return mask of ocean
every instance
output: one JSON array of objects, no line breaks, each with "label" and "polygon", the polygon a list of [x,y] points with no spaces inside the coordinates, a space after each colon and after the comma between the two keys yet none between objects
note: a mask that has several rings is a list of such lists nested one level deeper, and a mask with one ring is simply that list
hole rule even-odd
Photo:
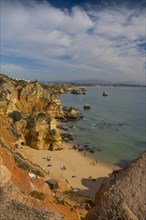
[{"label": "ocean", "polygon": [[[126,165],[130,161],[134,159],[142,152],[146,149],[146,139],[145,135],[146,131],[145,122],[145,107],[146,103],[145,96],[145,88],[127,88],[123,87],[113,88],[99,88],[87,88],[87,94],[85,95],[82,94],[78,95],[67,93],[60,95],[61,102],[63,106],[74,106],[83,114],[84,118],[78,121],[73,121],[69,122],[70,132],[72,132],[74,139],[74,143],[82,145],[87,145],[94,149],[95,153],[91,155],[96,159],[110,164],[121,166]],[[83,107],[86,104],[92,105],[90,110],[84,110]],[[105,89],[110,95],[103,98],[102,93]]]}]

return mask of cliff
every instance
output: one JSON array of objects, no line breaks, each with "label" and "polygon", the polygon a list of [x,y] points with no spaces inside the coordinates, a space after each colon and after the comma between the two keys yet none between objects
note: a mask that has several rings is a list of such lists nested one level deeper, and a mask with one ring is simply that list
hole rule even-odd
[{"label": "cliff", "polygon": [[63,193],[59,192],[56,198],[46,182],[46,179],[50,178],[49,173],[38,165],[24,158],[20,154],[16,152],[16,149],[26,145],[39,150],[45,149],[52,150],[60,149],[62,139],[57,126],[57,120],[67,117],[61,105],[60,98],[56,95],[59,91],[63,92],[68,87],[57,87],[47,85],[45,87],[41,84],[37,82],[33,82],[29,83],[22,80],[18,81],[10,78],[0,73],[0,200],[1,219],[50,219],[55,220],[66,219],[76,220],[80,219],[78,211],[73,207],[79,203],[76,198],[73,200]]},{"label": "cliff", "polygon": [[[41,112],[47,112],[48,114],[49,115],[54,117],[61,118],[64,116],[60,100],[59,99],[55,93],[55,90],[45,89],[41,86],[41,84],[37,82],[33,82],[19,81],[14,80],[2,74],[0,74],[0,98],[1,114],[7,114],[14,111],[19,111],[24,113],[33,114],[37,114]],[[55,106],[54,107],[55,113],[54,115],[54,111],[51,111],[51,105]]]},{"label": "cliff", "polygon": [[61,102],[57,94],[59,92],[65,92],[69,90],[69,86],[62,85],[44,84],[36,82],[27,82],[23,80],[15,80],[8,77],[6,75],[0,74],[0,117],[5,119],[11,133],[13,132],[15,139],[15,146],[13,143],[13,148],[21,147],[21,144],[26,144],[33,148],[40,149],[49,149],[54,150],[60,148],[61,144],[61,137],[59,131],[56,126],[58,119],[64,119],[71,118],[76,119],[78,116],[78,111],[73,108],[68,109],[68,111],[64,111],[62,107]]},{"label": "cliff", "polygon": [[35,171],[39,171],[39,167],[37,165],[33,165],[33,170],[28,169],[28,170],[19,167],[14,158],[14,153],[10,150],[3,144],[0,144],[0,174],[1,172],[0,179],[0,201],[1,219],[12,219],[16,220],[21,218],[24,219],[52,219],[56,220],[65,219],[70,219],[74,220],[79,219],[77,212],[75,210],[71,210],[70,207],[65,206],[54,201],[53,192],[49,188],[44,179],[40,176],[41,172],[33,172]]},{"label": "cliff", "polygon": [[104,219],[111,220],[115,219],[128,220],[145,220],[145,212],[146,208],[145,199],[145,182],[146,170],[145,172],[146,164],[146,152],[142,153],[136,160],[132,162],[126,167],[118,171],[114,171],[109,178],[107,182],[104,183],[96,194],[96,206],[86,215],[85,220],[91,220]]}]

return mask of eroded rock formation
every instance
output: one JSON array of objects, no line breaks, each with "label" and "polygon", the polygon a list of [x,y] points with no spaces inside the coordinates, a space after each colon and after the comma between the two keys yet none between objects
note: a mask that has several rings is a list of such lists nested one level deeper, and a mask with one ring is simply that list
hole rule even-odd
[{"label": "eroded rock formation", "polygon": [[24,134],[25,139],[27,144],[32,147],[38,149],[48,149],[53,150],[59,147],[61,143],[61,137],[56,127],[56,121],[54,118],[47,116],[43,116],[37,115],[39,116],[32,116],[28,118],[27,125]]},{"label": "eroded rock formation", "polygon": [[62,89],[62,92],[69,90],[68,86],[55,85],[51,84],[43,84],[36,82],[27,82],[23,80],[17,81],[10,78],[0,73],[0,114],[7,118],[15,136],[17,140],[15,146],[17,147],[21,145],[21,143],[26,144],[34,148],[39,149],[51,149],[51,150],[59,148],[61,143],[61,137],[56,127],[56,123],[55,119],[61,119],[68,118],[73,119],[78,117],[78,112],[76,108],[72,107],[65,111],[63,109],[59,98],[56,93]]},{"label": "eroded rock formation", "polygon": [[114,171],[106,183],[104,183],[96,194],[96,206],[89,212],[85,218],[85,220],[93,220],[104,219],[111,220],[115,219],[130,220],[145,220],[145,212],[146,208],[145,199],[145,180],[146,170],[145,172],[146,164],[146,152],[142,153],[136,160],[131,163],[125,168],[118,171]]}]

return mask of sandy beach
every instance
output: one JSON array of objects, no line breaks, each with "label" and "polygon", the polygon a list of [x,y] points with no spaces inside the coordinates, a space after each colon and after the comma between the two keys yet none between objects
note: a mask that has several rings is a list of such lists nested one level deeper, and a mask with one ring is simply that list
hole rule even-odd
[{"label": "sandy beach", "polygon": [[[76,189],[76,193],[94,198],[95,194],[103,180],[114,170],[112,169],[117,169],[117,167],[103,163],[99,161],[96,161],[91,158],[91,154],[84,155],[84,152],[79,152],[71,148],[72,145],[64,143],[62,145],[63,149],[58,151],[36,150],[27,146],[17,150],[17,152],[21,153],[24,157],[30,160],[34,163],[40,166],[50,174],[45,178],[53,178],[57,179],[62,190]],[[46,159],[50,157],[52,159],[49,161]]]}]

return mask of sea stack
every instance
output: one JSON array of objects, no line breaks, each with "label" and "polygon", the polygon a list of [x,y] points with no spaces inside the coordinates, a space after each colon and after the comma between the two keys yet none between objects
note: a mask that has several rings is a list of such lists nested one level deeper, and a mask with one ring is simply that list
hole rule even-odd
[{"label": "sea stack", "polygon": [[83,108],[86,109],[91,109],[91,106],[89,104],[85,104]]},{"label": "sea stack", "polygon": [[102,96],[108,96],[109,95],[107,91],[103,91]]}]

